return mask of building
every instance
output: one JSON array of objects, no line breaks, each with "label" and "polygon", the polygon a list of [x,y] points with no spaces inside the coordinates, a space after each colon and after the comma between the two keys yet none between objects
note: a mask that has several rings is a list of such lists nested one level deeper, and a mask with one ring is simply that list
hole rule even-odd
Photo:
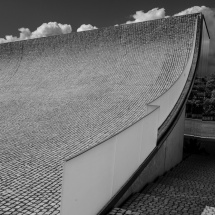
[{"label": "building", "polygon": [[[184,107],[192,86],[195,74],[208,64],[202,57],[208,54],[209,40],[204,19],[202,14],[189,15],[99,29],[90,31],[10,43],[1,44],[0,49],[0,152],[0,210],[0,214],[80,214],[95,214],[105,208],[108,202],[112,202],[116,196],[119,200],[127,191],[123,187],[127,184],[135,181],[141,174],[136,174],[137,169],[141,173],[142,169],[151,159],[155,159],[155,165],[149,178],[145,179],[144,183],[161,173],[166,171],[178,163],[182,158],[184,118]],[[161,160],[164,166],[156,166]],[[172,144],[173,139],[177,140]],[[160,153],[160,158],[156,157]]]}]

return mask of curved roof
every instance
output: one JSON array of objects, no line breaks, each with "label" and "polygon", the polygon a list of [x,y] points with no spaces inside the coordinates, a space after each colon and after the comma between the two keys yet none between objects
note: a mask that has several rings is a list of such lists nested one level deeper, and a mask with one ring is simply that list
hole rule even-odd
[{"label": "curved roof", "polygon": [[194,14],[145,22],[76,33],[4,44],[0,45],[0,210],[11,212],[16,211],[26,214],[30,213],[59,214],[62,173],[62,165],[65,159],[76,155],[102,142],[133,124],[146,115],[146,104],[152,101],[170,88],[179,77],[187,63],[194,40],[196,23],[200,14]]}]

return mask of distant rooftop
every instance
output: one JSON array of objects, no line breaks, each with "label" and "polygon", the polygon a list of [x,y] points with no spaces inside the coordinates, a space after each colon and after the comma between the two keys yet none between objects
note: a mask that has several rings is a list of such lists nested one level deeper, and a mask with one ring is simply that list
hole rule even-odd
[{"label": "distant rooftop", "polygon": [[190,55],[196,33],[195,28],[201,14],[191,14],[193,15],[180,16],[133,24],[104,28],[96,30],[17,42],[1,44],[0,49],[0,211],[11,212],[17,211],[23,214],[39,213],[43,214],[60,214],[60,201],[62,174],[62,167],[65,160],[85,151],[113,136],[135,123],[146,115],[146,105],[168,90],[181,75]]}]

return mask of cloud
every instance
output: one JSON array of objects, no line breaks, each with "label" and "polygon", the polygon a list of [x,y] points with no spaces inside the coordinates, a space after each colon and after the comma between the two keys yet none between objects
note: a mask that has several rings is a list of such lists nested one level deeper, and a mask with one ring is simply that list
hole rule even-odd
[{"label": "cloud", "polygon": [[87,24],[82,24],[77,30],[77,32],[86,31],[96,29],[98,28],[95,26],[90,25],[92,24],[85,25]]},{"label": "cloud", "polygon": [[7,35],[4,40],[4,38],[0,38],[0,43],[10,42],[14,42],[14,41],[30,39],[42,37],[45,37],[55,35],[70,33],[72,30],[71,25],[56,23],[58,22],[50,22],[48,23],[44,23],[34,31],[32,32],[27,28],[23,28],[17,29],[20,31],[20,35],[21,36],[17,37],[11,35]]},{"label": "cloud", "polygon": [[188,15],[186,14],[198,13],[203,11],[207,8],[208,9],[207,7],[203,6],[199,7],[201,6],[196,6],[189,8],[174,15],[175,16]]},{"label": "cloud", "polygon": [[133,15],[134,21],[127,21],[126,24],[129,24],[139,22],[151,20],[163,18],[165,18],[165,10],[164,8],[158,9],[160,8],[155,8],[151,10],[149,10],[149,11],[145,13],[142,11],[137,11],[136,14]]},{"label": "cloud", "polygon": [[[71,26],[66,24],[62,24],[55,22],[50,22],[48,23],[44,23],[34,31],[32,32],[27,28],[21,28],[19,29],[20,33],[19,37],[8,35],[4,38],[0,38],[0,43],[10,42],[29,39],[49,36],[54,35],[70,33],[72,30]],[[210,34],[211,39],[210,44],[209,64],[209,68],[210,72],[214,72],[215,73],[215,42],[215,10],[209,8],[205,6],[194,6],[178,13],[173,16],[177,16],[184,15],[188,14],[201,12],[204,14]],[[155,8],[145,13],[144,11],[138,11],[132,16],[134,20],[132,21],[127,21],[126,24],[134,23],[139,22],[157,19],[169,17],[165,15],[165,10],[164,8],[158,9],[160,8]],[[82,24],[77,30],[77,32],[90,30],[97,29],[97,27],[90,24],[86,25],[87,24]]]},{"label": "cloud", "polygon": [[50,22],[48,23],[44,23],[39,27],[38,27],[36,31],[32,32],[32,38],[44,37],[49,36],[55,35],[62,34],[70,33],[72,30],[71,26],[66,24],[62,24],[54,22]]}]

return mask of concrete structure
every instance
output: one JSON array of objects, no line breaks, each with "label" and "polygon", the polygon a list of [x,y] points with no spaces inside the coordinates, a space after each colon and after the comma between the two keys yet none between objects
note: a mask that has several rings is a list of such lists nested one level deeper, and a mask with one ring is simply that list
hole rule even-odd
[{"label": "concrete structure", "polygon": [[[4,44],[0,46],[0,173],[1,180],[0,189],[0,210],[8,214],[18,213],[27,214],[59,214],[63,215],[72,214],[85,215],[97,214],[111,201],[120,194],[122,198],[132,192],[132,186],[138,189],[148,181],[172,167],[182,159],[182,152],[184,123],[184,113],[183,108],[191,87],[196,72],[200,65],[208,64],[202,61],[201,53],[206,56],[208,49],[208,39],[203,17],[200,13],[190,15],[106,28],[83,32]],[[139,174],[139,178],[144,182],[140,187],[134,184],[123,193],[121,191],[124,186],[150,157],[151,168],[147,165],[148,170],[152,172],[149,178],[141,177],[146,173]]]},{"label": "concrete structure", "polygon": [[196,119],[188,119],[188,117],[185,121],[185,135],[188,136],[203,138],[210,139],[215,139],[215,122],[213,121],[204,121]]}]

